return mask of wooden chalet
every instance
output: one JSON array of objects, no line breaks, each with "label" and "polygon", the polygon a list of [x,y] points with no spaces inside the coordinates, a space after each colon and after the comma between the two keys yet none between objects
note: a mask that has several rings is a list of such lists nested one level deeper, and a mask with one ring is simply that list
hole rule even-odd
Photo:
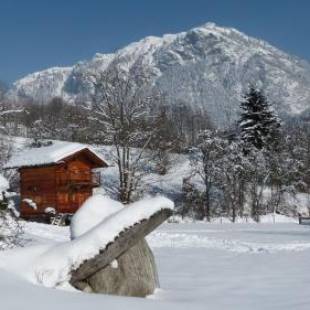
[{"label": "wooden chalet", "polygon": [[108,165],[104,159],[91,149],[80,144],[61,142],[57,142],[52,145],[29,149],[18,154],[12,157],[5,167],[7,169],[18,169],[20,176],[20,192],[21,196],[20,211],[22,218],[43,221],[47,220],[56,214],[73,214],[83,203],[87,198],[91,196],[94,188],[100,186],[100,176],[99,172],[94,172],[93,169],[107,167]]}]

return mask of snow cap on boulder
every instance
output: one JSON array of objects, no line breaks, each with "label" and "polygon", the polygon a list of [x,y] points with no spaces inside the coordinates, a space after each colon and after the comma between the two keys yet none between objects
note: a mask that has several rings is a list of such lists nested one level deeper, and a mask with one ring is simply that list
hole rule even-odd
[{"label": "snow cap on boulder", "polygon": [[119,211],[124,207],[123,204],[117,201],[113,200],[107,196],[97,194],[87,199],[81,207],[75,214],[72,218],[71,225],[70,224],[71,239],[74,239],[82,235],[111,215]]}]

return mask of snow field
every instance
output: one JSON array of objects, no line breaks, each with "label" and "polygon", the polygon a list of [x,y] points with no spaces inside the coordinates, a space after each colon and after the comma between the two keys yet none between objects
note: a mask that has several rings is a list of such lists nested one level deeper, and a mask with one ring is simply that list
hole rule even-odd
[{"label": "snow field", "polygon": [[[49,310],[59,306],[70,310],[85,309],[85,307],[122,309],[235,309],[242,310],[255,309],[308,310],[310,306],[310,296],[309,291],[310,227],[298,225],[294,223],[270,224],[213,224],[199,223],[165,224],[149,235],[148,240],[154,252],[158,267],[161,287],[150,298],[142,299],[100,295],[78,294],[61,290],[53,290],[31,285],[28,278],[24,275],[26,269],[30,267],[31,258],[39,256],[40,251],[46,250],[57,241],[66,241],[70,239],[69,229],[42,224],[29,223],[25,225],[26,236],[31,244],[39,244],[28,251],[24,249],[4,252],[0,253],[0,291],[5,295],[4,302],[8,309],[30,308],[35,310],[44,308]],[[16,291],[20,292],[17,299]]]}]

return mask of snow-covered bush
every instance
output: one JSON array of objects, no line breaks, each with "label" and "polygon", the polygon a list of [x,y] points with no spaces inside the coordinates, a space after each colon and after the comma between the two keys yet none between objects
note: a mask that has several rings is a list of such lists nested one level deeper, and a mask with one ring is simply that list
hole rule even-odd
[{"label": "snow-covered bush", "polygon": [[0,212],[0,250],[9,249],[7,248],[12,248],[21,244],[21,238],[20,238],[23,230],[21,225],[18,219],[9,208],[5,208],[7,209],[1,209]]},{"label": "snow-covered bush", "polygon": [[22,227],[18,219],[18,213],[15,207],[13,200],[8,197],[9,196],[7,190],[9,186],[7,179],[0,174],[0,250],[11,248],[18,245],[20,242],[20,236],[22,232]]}]

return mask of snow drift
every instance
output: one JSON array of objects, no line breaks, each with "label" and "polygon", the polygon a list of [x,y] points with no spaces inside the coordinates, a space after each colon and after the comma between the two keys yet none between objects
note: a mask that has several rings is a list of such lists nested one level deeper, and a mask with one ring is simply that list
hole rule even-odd
[{"label": "snow drift", "polygon": [[[33,266],[22,271],[25,275],[27,279],[36,284],[40,284],[49,287],[65,286],[70,279],[70,272],[77,269],[83,262],[95,256],[117,237],[122,232],[133,225],[151,217],[158,212],[164,209],[174,209],[174,203],[170,200],[164,197],[157,197],[145,199],[139,201],[131,204],[124,208],[121,204],[106,197],[101,197],[98,195],[90,198],[83,206],[73,221],[71,230],[73,233],[71,242],[65,242],[54,245],[46,245],[22,249],[17,250],[19,256],[25,254],[25,259],[33,250],[37,255],[34,257],[29,256],[30,261],[25,265]],[[83,223],[90,228],[88,231],[84,232]],[[104,208],[108,205],[106,213],[98,209]],[[116,212],[112,212],[114,207]],[[101,220],[97,224],[99,217]],[[104,203],[103,207],[100,202]]]}]

